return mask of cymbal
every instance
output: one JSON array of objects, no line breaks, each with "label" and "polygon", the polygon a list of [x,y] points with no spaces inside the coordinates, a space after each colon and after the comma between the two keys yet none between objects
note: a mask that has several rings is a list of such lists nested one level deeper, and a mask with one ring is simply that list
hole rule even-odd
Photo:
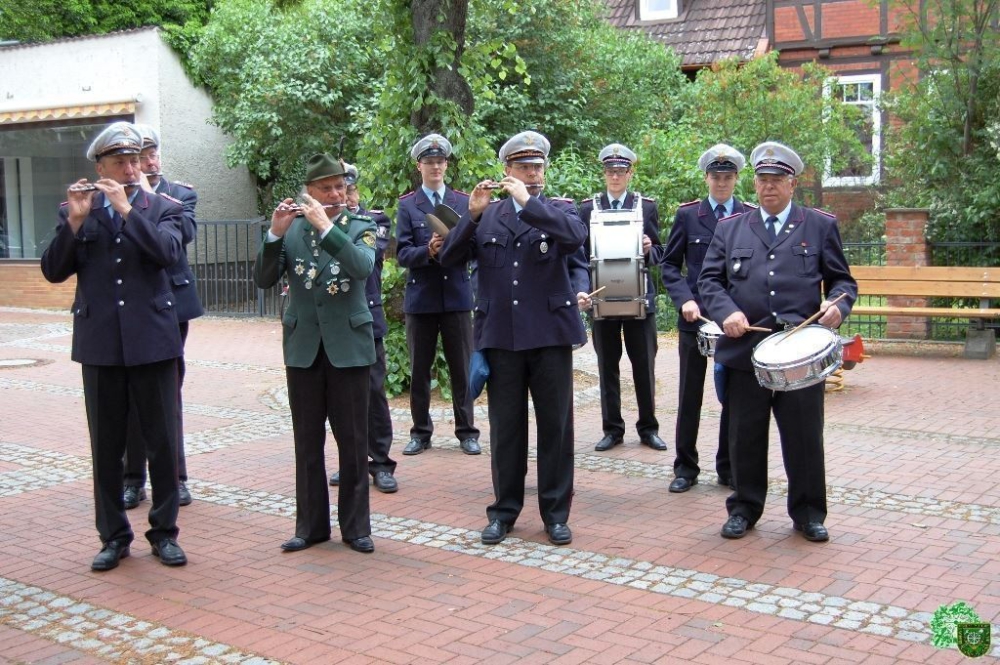
[{"label": "cymbal", "polygon": [[439,218],[433,214],[427,214],[426,219],[433,232],[436,233],[443,238],[447,236],[451,229]]},{"label": "cymbal", "polygon": [[460,215],[453,209],[445,204],[437,204],[435,208],[435,214],[449,229],[454,228],[458,223],[460,219]]}]

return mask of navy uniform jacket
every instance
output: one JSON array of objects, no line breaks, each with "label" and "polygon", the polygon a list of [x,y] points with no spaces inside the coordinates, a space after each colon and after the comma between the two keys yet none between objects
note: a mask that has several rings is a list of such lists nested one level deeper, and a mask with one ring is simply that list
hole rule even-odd
[{"label": "navy uniform jacket", "polygon": [[[649,237],[654,245],[647,258],[647,268],[653,265],[660,245],[659,232],[659,216],[658,207],[654,199],[642,197],[643,233]],[[591,255],[591,249],[589,233],[591,216],[594,208],[593,198],[589,198],[581,204],[580,211],[581,218],[587,228],[588,238],[584,245],[585,256],[589,266]],[[649,272],[647,269],[646,280],[646,290],[647,312],[651,313],[655,312],[655,298],[656,292]],[[624,209],[630,209],[634,204],[635,193],[627,192],[624,203]],[[612,207],[606,191],[600,195],[601,208],[606,209]]]},{"label": "navy uniform jacket", "polygon": [[364,286],[373,269],[375,258],[376,226],[371,218],[344,212],[334,219],[334,227],[321,240],[307,219],[296,218],[282,238],[261,244],[254,267],[254,280],[259,288],[271,288],[285,272],[289,283],[288,306],[283,317],[283,353],[285,366],[308,369],[315,361],[321,345],[331,365],[340,368],[370,365],[375,362],[375,348],[371,313],[367,305]]},{"label": "navy uniform jacket", "polygon": [[[824,296],[829,300],[845,292],[848,296],[836,305],[844,318],[849,314],[857,295],[857,285],[850,273],[834,215],[793,204],[788,217],[773,247],[769,247],[769,238],[762,219],[763,210],[754,210],[722,220],[719,224],[707,254],[698,285],[710,317],[720,324],[735,311],[743,311],[750,325],[776,328],[778,319],[797,325],[817,312]],[[734,368],[752,372],[752,348],[766,337],[766,333],[747,333],[739,338],[720,337],[716,346],[715,361]]]},{"label": "navy uniform jacket", "polygon": [[382,271],[384,263],[384,256],[389,244],[391,229],[391,221],[381,210],[366,210],[359,208],[357,214],[370,217],[377,223],[375,261],[373,271],[366,281],[365,290],[368,305],[373,317],[373,332],[375,340],[384,338],[388,331],[387,322],[384,315],[382,296]]},{"label": "navy uniform jacket", "polygon": [[[468,267],[465,262],[451,266],[444,266],[437,260],[430,259],[427,247],[433,233],[426,221],[426,214],[434,212],[434,207],[421,188],[400,197],[396,220],[397,247],[396,252],[398,264],[408,269],[403,306],[406,314],[418,314],[471,311],[473,297]],[[468,209],[468,195],[447,187],[443,203],[454,209],[460,215],[466,214]]]},{"label": "navy uniform jacket", "polygon": [[76,235],[68,224],[68,206],[61,206],[54,239],[42,256],[40,264],[44,276],[49,282],[60,283],[75,274],[78,281],[72,310],[74,315],[72,359],[81,364],[103,366],[136,366],[176,358],[182,355],[182,346],[168,269],[183,255],[183,208],[169,199],[140,190],[132,201],[132,209],[119,229],[113,220],[114,208],[104,208],[105,194],[98,192],[93,196],[91,211]]},{"label": "navy uniform jacket", "polygon": [[[699,294],[697,283],[702,266],[718,222],[707,197],[701,201],[695,201],[679,206],[670,233],[657,261],[661,268],[662,281],[668,293],[679,312],[685,302],[694,299],[703,315],[707,316],[704,304]],[[689,322],[679,315],[678,328],[683,331],[697,332],[703,321]],[[733,215],[757,209],[757,207],[734,198]],[[682,267],[686,262],[687,268],[686,275],[682,274]]]},{"label": "navy uniform jacket", "polygon": [[577,306],[576,292],[570,276],[569,258],[580,249],[588,234],[572,200],[532,196],[518,217],[510,197],[492,202],[483,213],[478,224],[473,223],[468,210],[447,237],[442,249],[442,264],[447,265],[464,265],[471,257],[478,261],[478,290],[474,314],[474,341],[476,350],[491,348],[517,351],[554,346],[566,346],[585,343],[586,337]]},{"label": "navy uniform jacket", "polygon": [[178,321],[185,322],[202,316],[204,312],[197,293],[194,274],[189,265],[186,248],[195,239],[197,232],[195,209],[197,202],[197,194],[191,186],[182,183],[170,182],[161,177],[155,191],[159,194],[164,194],[176,200],[182,205],[184,212],[184,222],[182,232],[182,242],[185,249],[178,261],[168,270],[176,299],[175,305]]}]

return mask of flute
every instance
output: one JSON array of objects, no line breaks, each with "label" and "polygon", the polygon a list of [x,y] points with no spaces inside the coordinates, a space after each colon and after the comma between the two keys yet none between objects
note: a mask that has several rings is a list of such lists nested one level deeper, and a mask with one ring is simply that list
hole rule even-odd
[{"label": "flute", "polygon": [[[290,205],[281,204],[276,208],[276,212],[295,212],[297,217],[304,217],[305,213],[299,204],[292,204]],[[321,207],[327,209],[333,209],[346,207],[347,203],[340,203],[338,204],[326,204]]]},{"label": "flute", "polygon": [[[86,183],[79,185],[75,184],[68,186],[68,191],[75,192],[79,192],[98,191],[98,187],[92,183]],[[134,183],[123,183],[122,186],[126,188],[131,188],[140,187],[141,183],[136,182]]]}]

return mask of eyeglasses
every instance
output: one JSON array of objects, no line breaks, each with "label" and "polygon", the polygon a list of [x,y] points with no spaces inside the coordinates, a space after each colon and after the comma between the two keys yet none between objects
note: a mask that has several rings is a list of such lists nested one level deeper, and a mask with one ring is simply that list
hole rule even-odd
[{"label": "eyeglasses", "polygon": [[626,168],[605,168],[604,171],[605,175],[623,177],[630,173],[630,169]]}]

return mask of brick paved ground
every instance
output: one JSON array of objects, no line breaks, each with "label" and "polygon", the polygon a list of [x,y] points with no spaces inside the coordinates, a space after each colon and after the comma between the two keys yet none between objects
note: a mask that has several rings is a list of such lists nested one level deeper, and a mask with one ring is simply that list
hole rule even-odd
[{"label": "brick paved ground", "polygon": [[[277,322],[207,318],[194,322],[187,348],[186,424],[190,486],[197,500],[180,512],[181,541],[191,563],[169,570],[152,557],[141,535],[119,569],[98,575],[88,569],[99,543],[94,529],[89,454],[79,367],[69,360],[70,318],[60,313],[0,308],[0,663],[184,662],[189,663],[653,663],[959,663],[965,656],[929,645],[930,615],[941,604],[968,600],[984,620],[1000,625],[1000,361],[877,355],[847,374],[846,390],[828,394],[826,427],[831,543],[812,545],[793,533],[783,506],[786,484],[775,445],[769,505],[757,529],[740,542],[720,539],[726,494],[709,471],[687,495],[668,494],[673,455],[640,447],[633,430],[622,447],[598,455],[591,446],[601,435],[596,387],[577,392],[576,494],[571,521],[575,538],[568,548],[548,545],[537,510],[531,467],[527,507],[508,541],[491,549],[478,542],[491,492],[488,452],[475,458],[461,454],[446,416],[439,417],[433,448],[417,458],[398,455],[409,425],[405,411],[395,412],[398,494],[371,493],[376,554],[361,556],[336,541],[286,555],[277,546],[294,532],[293,459]],[[677,364],[675,343],[664,337],[657,366],[660,432],[672,439]],[[717,438],[718,405],[709,404],[701,427],[705,457]],[[597,373],[589,346],[574,354],[579,371]],[[128,513],[141,534],[149,502]],[[484,444],[489,440],[484,408],[479,409]]]}]

